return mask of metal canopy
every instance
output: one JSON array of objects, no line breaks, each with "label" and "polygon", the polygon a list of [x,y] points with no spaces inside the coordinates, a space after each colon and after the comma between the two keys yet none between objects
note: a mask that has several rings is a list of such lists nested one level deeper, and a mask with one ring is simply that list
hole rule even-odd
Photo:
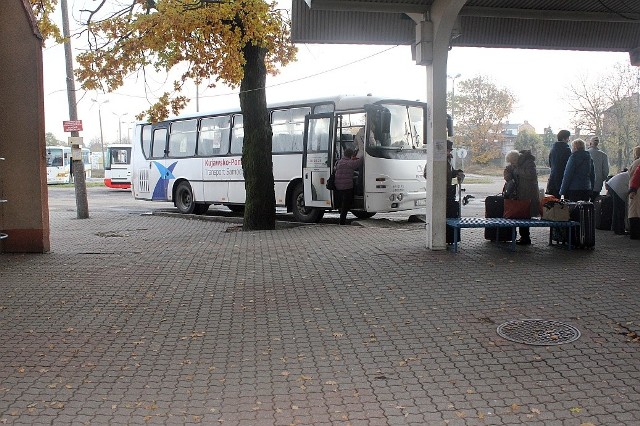
[{"label": "metal canopy", "polygon": [[[450,46],[508,48],[516,48],[629,52],[640,47],[640,2],[633,0],[469,0],[460,12],[457,25],[452,34]],[[414,44],[416,37],[416,27],[411,15],[426,15],[427,19],[434,0],[292,0],[292,36],[295,43],[370,44]]]}]

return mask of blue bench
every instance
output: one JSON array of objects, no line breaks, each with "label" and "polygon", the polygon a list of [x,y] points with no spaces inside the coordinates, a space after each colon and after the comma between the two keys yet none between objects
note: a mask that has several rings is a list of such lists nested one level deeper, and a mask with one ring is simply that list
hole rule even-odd
[{"label": "blue bench", "polygon": [[[520,219],[490,218],[463,217],[461,218],[447,218],[446,222],[454,231],[453,251],[457,253],[457,246],[460,239],[460,230],[463,228],[511,228],[512,233],[511,246],[513,252],[516,248],[516,227],[538,227],[561,228],[568,228],[568,249],[571,249],[572,243],[572,231],[574,226],[579,225],[579,223],[574,221],[552,221],[540,219]],[[549,244],[552,245],[552,238],[550,232]]]}]

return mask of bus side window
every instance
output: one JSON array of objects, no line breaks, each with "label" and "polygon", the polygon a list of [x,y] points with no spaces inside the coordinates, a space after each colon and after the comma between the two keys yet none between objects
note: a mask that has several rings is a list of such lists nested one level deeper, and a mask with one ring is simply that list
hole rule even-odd
[{"label": "bus side window", "polygon": [[235,132],[234,131],[234,136],[231,141],[231,146],[230,153],[233,154],[242,154],[243,142],[243,137],[239,137],[235,136]]},{"label": "bus side window", "polygon": [[293,135],[293,139],[292,150],[294,152],[302,152],[303,146],[303,136],[301,133],[297,133]]},{"label": "bus side window", "polygon": [[233,118],[233,124],[231,140],[230,153],[235,155],[242,154],[243,143],[244,135],[243,123],[243,119],[242,115],[235,115]]},{"label": "bus side window", "polygon": [[290,152],[292,149],[291,135],[287,133],[283,133],[281,134],[273,135],[272,147],[272,151],[275,153]]},{"label": "bus side window", "polygon": [[171,132],[169,136],[169,156],[176,158],[190,157],[195,155],[197,132],[197,120],[187,120],[171,123]]},{"label": "bus side window", "polygon": [[152,158],[163,158],[165,155],[165,150],[167,130],[166,128],[157,128],[159,129],[154,129],[153,134],[152,154],[151,155]]},{"label": "bus side window", "polygon": [[143,125],[141,134],[142,140],[142,147],[143,155],[148,159],[151,155],[151,150],[152,132],[151,133],[152,128],[151,125]]},{"label": "bus side window", "polygon": [[210,156],[214,154],[213,143],[213,139],[204,137],[205,136],[201,136],[199,143],[198,151],[198,155],[203,156]]}]

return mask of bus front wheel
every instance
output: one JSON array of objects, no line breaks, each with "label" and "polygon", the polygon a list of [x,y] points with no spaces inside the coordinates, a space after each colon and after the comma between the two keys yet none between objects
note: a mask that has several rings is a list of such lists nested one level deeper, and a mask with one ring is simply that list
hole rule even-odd
[{"label": "bus front wheel", "polygon": [[324,210],[317,208],[306,208],[304,200],[304,191],[302,183],[300,183],[295,188],[292,194],[292,204],[291,202],[294,217],[298,222],[309,223],[316,223],[320,221],[324,214]]},{"label": "bus front wheel", "polygon": [[193,194],[191,186],[188,182],[184,181],[179,184],[176,190],[175,194],[174,203],[179,212],[183,214],[192,214],[196,209],[196,204],[193,198]]}]

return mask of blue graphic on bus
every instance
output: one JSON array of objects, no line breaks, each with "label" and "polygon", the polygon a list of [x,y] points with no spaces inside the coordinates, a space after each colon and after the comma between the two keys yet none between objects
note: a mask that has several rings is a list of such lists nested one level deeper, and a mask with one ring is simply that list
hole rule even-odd
[{"label": "blue graphic on bus", "polygon": [[157,168],[160,174],[160,177],[153,191],[152,200],[166,200],[169,181],[171,179],[176,179],[172,172],[176,165],[177,161],[172,164],[167,168],[162,164],[158,162],[154,161],[153,163]]}]

